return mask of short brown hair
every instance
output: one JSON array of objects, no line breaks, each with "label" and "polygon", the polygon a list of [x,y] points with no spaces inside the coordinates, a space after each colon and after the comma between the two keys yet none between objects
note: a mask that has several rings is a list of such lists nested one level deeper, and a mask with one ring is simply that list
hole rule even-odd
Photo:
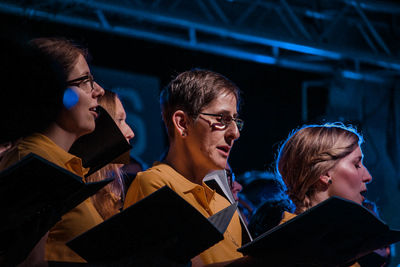
[{"label": "short brown hair", "polygon": [[209,104],[223,92],[228,92],[235,95],[237,102],[237,108],[239,111],[240,97],[240,90],[232,81],[220,74],[209,70],[197,69],[183,72],[174,78],[164,90],[160,93],[160,104],[161,106],[163,119],[166,126],[169,137],[173,139],[174,129],[172,121],[172,115],[177,110],[182,110],[188,114],[191,118],[196,118],[203,108]]},{"label": "short brown hair", "polygon": [[316,184],[320,176],[335,167],[339,160],[343,158],[355,150],[363,141],[362,137],[352,126],[345,126],[340,123],[332,123],[334,124],[316,125],[306,125],[290,134],[279,150],[276,165],[276,172],[281,176],[287,187],[287,192],[289,196],[296,205],[296,212],[302,212],[310,207],[310,200],[316,192]]},{"label": "short brown hair", "polygon": [[63,68],[66,73],[69,74],[76,63],[80,54],[86,59],[88,59],[88,51],[84,48],[78,44],[64,38],[58,38],[52,37],[54,38],[39,38],[33,39],[29,42],[32,46],[36,47],[40,50],[47,54],[60,64]]}]

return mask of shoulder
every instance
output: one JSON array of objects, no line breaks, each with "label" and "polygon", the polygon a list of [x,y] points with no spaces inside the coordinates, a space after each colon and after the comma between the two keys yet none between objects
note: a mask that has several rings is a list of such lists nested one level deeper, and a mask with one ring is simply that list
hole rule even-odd
[{"label": "shoulder", "polygon": [[141,183],[150,183],[157,182],[170,185],[178,183],[183,183],[187,181],[187,179],[177,172],[170,166],[164,163],[162,163],[156,162],[152,167],[145,171],[141,172],[139,172],[136,179]]},{"label": "shoulder", "polygon": [[38,133],[36,133],[24,138],[23,138],[17,143],[16,148],[21,158],[29,154],[29,153],[33,153],[37,155],[46,159],[50,158],[49,157],[49,150],[55,146],[55,145],[50,139],[43,135]]},{"label": "shoulder", "polygon": [[159,164],[155,163],[157,164],[145,171],[138,173],[136,177],[131,186],[132,187],[136,187],[145,193],[145,195],[162,187],[167,185],[173,189],[175,182],[173,182],[177,179],[173,176],[175,175],[174,170],[169,167],[168,165],[164,164]]},{"label": "shoulder", "polygon": [[126,195],[124,206],[125,208],[133,204],[152,193],[165,186],[173,187],[171,182],[170,182],[168,174],[163,171],[164,168],[156,165],[151,168],[145,171],[138,173],[136,177],[130,185]]},{"label": "shoulder", "polygon": [[25,140],[21,138],[14,146],[4,153],[3,157],[2,157],[0,165],[0,169],[4,169],[16,163],[26,156],[30,154],[31,153],[33,153],[42,157],[46,157],[46,154],[44,150],[39,147],[32,147],[28,144],[26,144]]},{"label": "shoulder", "polygon": [[138,173],[136,178],[134,179],[141,183],[148,183],[158,181],[162,181],[167,182],[169,177],[171,176],[167,170],[168,168],[169,167],[164,164],[158,164],[154,166],[145,171],[141,172]]}]

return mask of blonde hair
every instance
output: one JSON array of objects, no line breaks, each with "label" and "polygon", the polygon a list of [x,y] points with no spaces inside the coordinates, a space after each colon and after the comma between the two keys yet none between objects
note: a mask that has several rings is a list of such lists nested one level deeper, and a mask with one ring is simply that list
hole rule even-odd
[{"label": "blonde hair", "polygon": [[[124,192],[124,187],[123,174],[121,170],[117,164],[109,164],[104,167],[86,178],[87,182],[93,182],[102,180],[106,178],[113,177],[115,180],[97,192],[97,193],[91,197],[92,202],[99,213],[103,218],[103,219],[107,219],[112,216],[119,212],[122,207],[123,196]],[[116,100],[118,96],[113,92],[106,89],[104,96],[100,97],[98,101],[101,106],[107,110],[111,117],[115,119],[116,115]]]},{"label": "blonde hair", "polygon": [[276,173],[281,176],[287,187],[287,193],[296,206],[296,213],[300,213],[311,207],[311,199],[316,192],[317,186],[317,182],[322,175],[335,167],[339,160],[343,158],[352,152],[363,142],[363,138],[353,127],[344,125],[340,123],[332,123],[334,124],[316,125],[307,125],[291,133],[279,150],[276,165]]}]

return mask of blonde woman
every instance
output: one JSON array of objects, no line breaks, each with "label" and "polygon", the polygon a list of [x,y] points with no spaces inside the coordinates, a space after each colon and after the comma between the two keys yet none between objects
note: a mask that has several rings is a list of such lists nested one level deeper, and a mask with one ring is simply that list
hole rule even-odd
[{"label": "blonde woman", "polygon": [[353,128],[338,124],[327,124],[325,125],[314,125],[306,126],[294,132],[284,143],[279,152],[277,163],[277,171],[281,176],[287,187],[287,193],[296,206],[296,215],[316,205],[332,196],[338,196],[362,204],[367,189],[366,184],[373,180],[363,163],[363,154],[360,146],[364,140],[360,134]]},{"label": "blonde woman", "polygon": [[[361,205],[365,198],[364,196],[367,191],[367,185],[372,179],[367,169],[363,164],[363,155],[361,147],[363,141],[362,137],[354,128],[335,123],[337,124],[313,125],[305,126],[291,134],[279,150],[276,167],[278,174],[281,176],[287,187],[287,193],[296,206],[295,214],[285,212],[281,223],[285,222],[293,218],[297,215],[307,210],[332,196],[338,196],[355,202]],[[359,266],[357,263],[352,266]]]},{"label": "blonde woman", "polygon": [[[115,177],[114,181],[96,193],[91,199],[95,207],[102,217],[105,220],[119,212],[123,205],[124,183],[122,173],[120,169],[123,166],[120,164],[109,164],[85,179],[90,182],[99,181],[107,177]],[[116,93],[105,89],[105,94],[97,100],[101,106],[106,109],[109,114],[113,118],[128,142],[134,137],[134,133],[130,127],[126,122],[126,113],[122,104]]]}]

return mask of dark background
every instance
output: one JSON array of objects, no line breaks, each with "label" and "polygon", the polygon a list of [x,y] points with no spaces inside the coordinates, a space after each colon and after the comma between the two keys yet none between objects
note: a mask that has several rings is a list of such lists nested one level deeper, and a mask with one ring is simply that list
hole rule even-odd
[{"label": "dark background", "polygon": [[[276,152],[280,144],[292,130],[306,123],[320,123],[331,121],[351,122],[361,130],[367,142],[364,147],[365,163],[375,180],[369,186],[368,198],[376,202],[380,208],[382,217],[391,227],[400,228],[399,208],[397,204],[400,200],[400,181],[398,173],[399,163],[398,140],[398,129],[399,113],[397,107],[399,100],[397,84],[382,85],[353,81],[321,74],[293,70],[184,49],[137,39],[123,37],[107,33],[22,17],[0,14],[0,33],[3,38],[14,39],[23,41],[38,37],[61,36],[76,40],[88,47],[92,57],[91,65],[112,70],[148,78],[158,85],[158,90],[164,86],[178,73],[196,67],[209,69],[225,75],[237,84],[243,93],[243,104],[240,114],[245,123],[244,129],[231,154],[230,163],[234,171],[239,174],[249,170],[272,170]],[[135,155],[151,165],[153,160],[157,160],[166,145],[166,139],[160,118],[156,115],[146,120],[146,111],[142,115],[150,131],[158,132],[157,140],[147,140],[147,155]],[[302,121],[302,82],[328,80],[326,85],[308,88],[308,121]],[[143,84],[134,84],[136,90],[147,90]],[[99,82],[105,77],[96,77]],[[156,94],[151,102],[156,103]],[[141,140],[138,134],[134,139]],[[158,109],[157,105],[149,108]]]},{"label": "dark background", "polygon": [[[305,80],[320,79],[321,75],[291,70],[203,53],[150,42],[87,30],[55,23],[43,22],[17,17],[2,15],[1,22],[3,35],[12,38],[26,40],[37,37],[57,36],[72,39],[88,47],[92,58],[91,65],[151,76],[159,80],[160,89],[168,84],[171,79],[180,72],[194,68],[206,68],[220,73],[226,76],[238,85],[242,92],[242,104],[240,115],[245,122],[245,126],[231,154],[230,162],[235,172],[240,173],[251,169],[264,170],[272,165],[279,143],[284,140],[292,129],[303,124],[301,117],[301,83]],[[315,90],[309,100],[309,111],[310,121],[318,121],[325,111],[327,90]]]}]

